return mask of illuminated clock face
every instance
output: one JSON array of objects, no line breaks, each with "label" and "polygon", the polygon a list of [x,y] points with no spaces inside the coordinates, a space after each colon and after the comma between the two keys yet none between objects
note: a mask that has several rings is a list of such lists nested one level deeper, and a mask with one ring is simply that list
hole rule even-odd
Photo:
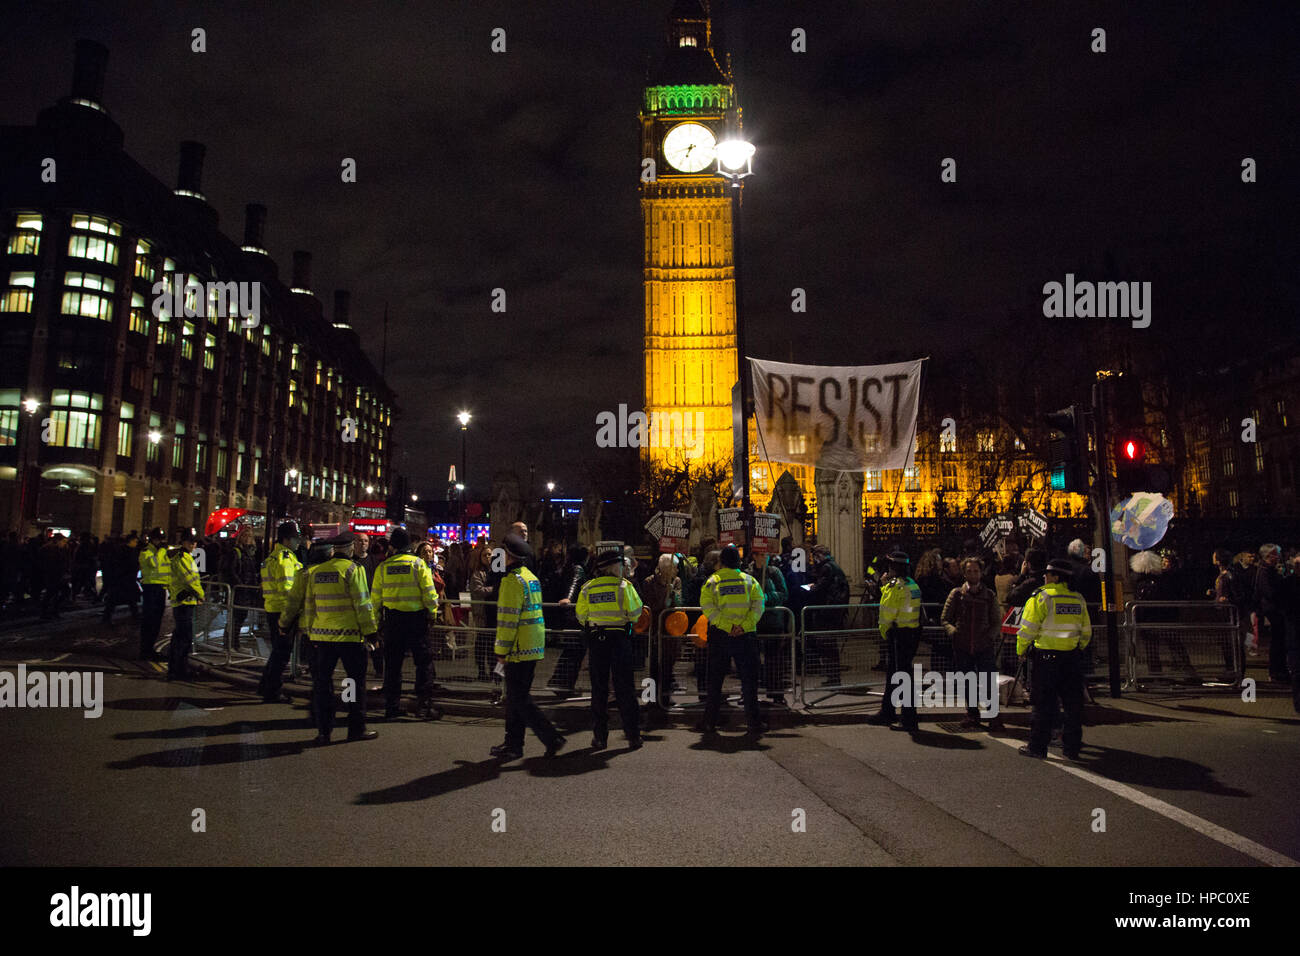
[{"label": "illuminated clock face", "polygon": [[663,150],[665,157],[674,169],[683,172],[699,172],[714,163],[716,142],[713,133],[705,126],[695,123],[683,123],[673,128],[664,139]]}]

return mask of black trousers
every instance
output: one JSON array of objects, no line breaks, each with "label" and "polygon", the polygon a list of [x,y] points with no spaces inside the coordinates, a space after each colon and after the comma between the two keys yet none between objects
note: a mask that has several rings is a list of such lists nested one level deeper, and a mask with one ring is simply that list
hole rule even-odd
[{"label": "black trousers", "polygon": [[[553,671],[550,683],[555,686],[563,687],[571,691],[575,689],[577,680],[587,648],[584,640],[571,636],[566,636],[562,641],[562,651]],[[592,677],[594,682],[594,673]]]},{"label": "black trousers", "polygon": [[721,704],[723,682],[727,674],[730,661],[734,659],[737,673],[741,682],[742,700],[748,723],[753,726],[763,723],[757,697],[759,658],[756,636],[752,632],[735,637],[717,628],[710,627],[707,645],[707,673],[708,691],[703,722],[707,725],[715,725]]},{"label": "black trousers", "polygon": [[1283,614],[1276,612],[1258,615],[1261,621],[1267,620],[1270,632],[1269,659],[1268,667],[1270,676],[1279,678],[1288,673],[1286,645],[1287,622]]},{"label": "black trousers", "polygon": [[1031,696],[1032,712],[1029,749],[1038,754],[1046,753],[1059,701],[1064,712],[1062,732],[1062,747],[1067,754],[1078,753],[1082,743],[1082,712],[1083,708],[1082,655],[1079,651],[1045,651],[1034,647]]},{"label": "black trousers", "polygon": [[347,702],[349,737],[360,735],[366,730],[365,713],[366,688],[365,682],[367,654],[364,642],[313,641],[313,711],[319,733],[327,735],[331,733],[335,719],[333,676],[337,664],[341,661],[347,677],[352,679],[355,692],[353,701]]},{"label": "black trousers", "polygon": [[592,686],[593,735],[602,740],[608,738],[608,701],[610,680],[612,675],[615,696],[625,735],[630,742],[640,738],[639,707],[635,691],[633,672],[634,657],[633,638],[624,631],[609,629],[594,630],[587,639],[590,656],[589,664]]},{"label": "black trousers", "polygon": [[140,622],[140,655],[146,657],[153,653],[158,638],[165,609],[166,596],[164,586],[157,584],[144,584],[143,589],[142,612]]},{"label": "black trousers", "polygon": [[415,692],[418,701],[432,700],[434,672],[432,648],[428,632],[428,611],[408,611],[385,609],[384,646],[385,665],[384,678],[384,692],[387,709],[396,709],[400,704],[402,665],[408,649],[415,664]]},{"label": "black trousers", "polygon": [[278,698],[282,688],[284,669],[291,656],[294,637],[292,630],[288,633],[282,632],[279,623],[281,612],[267,612],[266,616],[268,621],[271,638],[271,651],[264,669],[259,686],[259,692],[264,699],[272,700]]},{"label": "black trousers", "polygon": [[522,752],[526,728],[531,728],[541,741],[548,747],[556,741],[559,735],[555,728],[536,705],[531,696],[531,688],[534,677],[537,661],[505,662],[505,707],[506,711],[505,746]]},{"label": "black trousers", "polygon": [[891,625],[886,637],[886,667],[887,681],[880,713],[893,718],[901,709],[901,721],[904,726],[916,726],[918,721],[916,708],[909,702],[897,710],[891,698],[897,684],[895,675],[902,673],[907,675],[910,683],[912,679],[913,661],[919,645],[921,634],[921,628],[903,628]]},{"label": "black trousers", "polygon": [[196,605],[190,604],[178,604],[173,606],[174,627],[170,643],[168,679],[186,679],[189,674],[188,659],[193,645],[193,624]]}]

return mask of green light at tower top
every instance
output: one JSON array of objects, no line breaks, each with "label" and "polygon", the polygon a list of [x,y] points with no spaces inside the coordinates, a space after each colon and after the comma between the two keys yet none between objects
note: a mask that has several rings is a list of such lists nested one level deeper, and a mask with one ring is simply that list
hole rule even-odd
[{"label": "green light at tower top", "polygon": [[666,113],[692,113],[701,110],[726,110],[732,106],[732,87],[725,85],[682,84],[678,85],[663,85],[647,87],[645,91],[645,108],[647,112]]}]

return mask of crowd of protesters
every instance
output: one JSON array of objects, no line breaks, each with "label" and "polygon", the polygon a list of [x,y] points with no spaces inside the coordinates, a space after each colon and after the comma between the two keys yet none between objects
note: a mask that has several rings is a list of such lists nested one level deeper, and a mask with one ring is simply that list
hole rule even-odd
[{"label": "crowd of protesters", "polygon": [[[1211,555],[1181,555],[1169,548],[1132,554],[1129,599],[1144,601],[1211,601],[1236,607],[1241,625],[1242,661],[1267,653],[1269,678],[1290,683],[1295,662],[1287,659],[1288,638],[1294,647],[1300,620],[1300,550],[1269,543],[1254,551],[1215,550]],[[1101,604],[1101,576],[1095,572],[1091,546],[1075,539],[1061,556],[1012,536],[995,552],[972,539],[950,548],[931,547],[914,556],[913,575],[927,609],[923,622],[940,626],[970,654],[983,654],[997,639],[997,623],[1043,585],[1048,560],[1065,557],[1076,570],[1072,586],[1091,605]],[[138,621],[140,611],[139,556],[145,544],[138,531],[102,539],[90,534],[36,534],[24,540],[11,531],[0,549],[0,607],[5,615],[38,612],[42,620],[56,619],[66,608],[99,604],[106,625],[122,610]],[[811,534],[800,550],[786,537],[779,555],[759,555],[743,568],[761,582],[767,606],[757,632],[776,635],[804,629],[820,632],[870,626],[850,604],[850,583],[833,554]],[[637,632],[636,657],[658,683],[664,702],[687,690],[674,676],[674,666],[686,656],[686,634],[658,634],[666,610],[699,607],[701,587],[718,568],[720,545],[707,537],[689,554],[664,554],[637,560],[627,548],[626,573],[646,607],[647,623]],[[501,678],[494,674],[491,629],[503,570],[493,567],[494,542],[483,537],[473,544],[433,540],[421,541],[416,554],[429,565],[440,597],[437,625],[477,627],[472,650],[478,680],[491,683],[493,700],[500,700]],[[231,587],[235,605],[232,649],[240,650],[240,634],[250,608],[260,607],[260,567],[266,555],[262,539],[246,526],[233,537],[201,538],[197,545],[205,551],[205,577]],[[583,583],[594,575],[588,548],[551,541],[531,564],[542,585],[548,629],[577,632],[573,609]],[[770,700],[781,701],[791,679],[789,641],[764,640],[763,683]],[[833,640],[805,641],[806,672],[820,675],[828,687],[841,683],[840,642]],[[580,638],[564,639],[548,688],[561,694],[573,692],[586,653]],[[387,539],[358,534],[352,558],[366,568],[369,579],[387,555]],[[867,606],[879,600],[883,556],[868,561],[861,603]],[[328,550],[304,536],[298,556],[308,566],[328,557]],[[703,697],[703,655],[695,655],[696,694]],[[947,650],[935,650],[930,666],[940,670],[950,664]],[[650,636],[660,637],[661,658],[649,659]],[[468,593],[476,610],[466,612],[455,599]],[[375,671],[382,673],[382,655],[374,654]],[[1175,665],[1187,656],[1175,647]]]}]

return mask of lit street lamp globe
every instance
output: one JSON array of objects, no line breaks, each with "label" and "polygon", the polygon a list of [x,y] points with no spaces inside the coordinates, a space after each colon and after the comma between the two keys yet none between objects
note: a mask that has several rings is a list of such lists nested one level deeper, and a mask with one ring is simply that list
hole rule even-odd
[{"label": "lit street lamp globe", "polygon": [[743,140],[728,140],[719,144],[716,151],[720,164],[728,170],[738,172],[747,166],[755,152],[755,145]]}]

